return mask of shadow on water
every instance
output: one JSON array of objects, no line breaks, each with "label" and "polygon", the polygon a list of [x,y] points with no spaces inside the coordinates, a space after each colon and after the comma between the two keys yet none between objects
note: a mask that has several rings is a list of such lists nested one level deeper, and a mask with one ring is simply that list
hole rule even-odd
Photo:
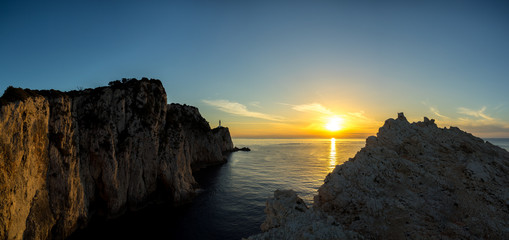
[{"label": "shadow on water", "polygon": [[[87,229],[78,231],[71,239],[203,239],[240,239],[260,232],[260,225],[265,219],[264,211],[266,199],[271,196],[276,189],[294,189],[307,203],[311,204],[318,188],[323,184],[323,179],[339,164],[343,163],[356,154],[364,146],[365,140],[346,140],[338,139],[310,140],[303,139],[293,140],[278,140],[238,139],[236,144],[250,146],[252,152],[236,152],[231,154],[226,164],[205,169],[195,173],[195,177],[201,187],[197,196],[189,203],[175,208],[170,204],[152,205],[140,211],[128,213],[120,218],[108,221],[95,219]],[[509,149],[509,139],[489,139],[494,144]]]},{"label": "shadow on water", "polygon": [[[214,166],[198,171],[194,175],[201,188],[198,195],[194,198],[192,202],[176,207],[168,203],[150,205],[141,210],[133,212],[129,212],[122,216],[115,219],[107,220],[95,218],[90,222],[86,229],[78,230],[67,239],[188,239],[237,239],[248,236],[252,233],[247,233],[242,229],[235,230],[221,225],[223,213],[217,207],[211,199],[227,192],[222,186],[230,179],[231,171],[230,165],[231,159],[231,155],[227,163],[219,166]],[[256,225],[254,229],[259,229]]]}]

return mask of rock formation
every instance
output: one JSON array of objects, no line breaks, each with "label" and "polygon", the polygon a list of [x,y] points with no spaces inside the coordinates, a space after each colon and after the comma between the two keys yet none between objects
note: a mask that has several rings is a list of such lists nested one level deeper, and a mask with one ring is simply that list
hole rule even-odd
[{"label": "rock formation", "polygon": [[220,126],[211,130],[216,139],[216,142],[222,143],[221,146],[221,151],[224,153],[230,152],[234,152],[236,147],[234,147],[231,138],[228,128]]},{"label": "rock formation", "polygon": [[[284,207],[275,207],[278,203],[291,208],[295,201],[282,201],[276,196],[267,202],[267,221],[261,226],[265,233],[250,237],[250,239],[270,239],[274,238],[299,239],[327,239],[331,238],[350,239],[364,238],[369,239],[509,239],[509,153],[505,150],[493,145],[456,128],[438,128],[433,121],[425,118],[423,122],[409,123],[402,113],[397,118],[387,120],[376,136],[367,138],[365,147],[346,163],[337,166],[326,178],[315,197],[313,208],[301,213],[285,214]],[[335,236],[323,235],[328,232],[336,232]]]},{"label": "rock formation", "polygon": [[239,147],[234,147],[232,151],[232,152],[243,151],[247,152],[251,151],[251,149],[247,147],[237,148]]},{"label": "rock formation", "polygon": [[226,161],[225,154],[234,148],[227,128],[211,130],[208,123],[201,116],[197,108],[176,104],[167,104],[166,93],[160,81],[144,79],[140,81],[115,82],[108,87],[69,92],[25,90],[9,87],[0,100],[0,239],[31,239],[64,238],[80,227],[84,227],[93,215],[114,217],[128,210],[134,210],[144,206],[152,200],[165,199],[178,203],[189,199],[193,194],[197,184],[192,174],[192,170]]},{"label": "rock formation", "polygon": [[248,239],[256,240],[269,239],[347,239],[362,239],[359,234],[352,231],[347,230],[336,222],[333,217],[319,211],[314,211],[308,208],[304,201],[292,190],[275,190],[274,197],[267,200],[265,212],[267,216],[265,222],[260,226],[264,233],[249,237]]}]

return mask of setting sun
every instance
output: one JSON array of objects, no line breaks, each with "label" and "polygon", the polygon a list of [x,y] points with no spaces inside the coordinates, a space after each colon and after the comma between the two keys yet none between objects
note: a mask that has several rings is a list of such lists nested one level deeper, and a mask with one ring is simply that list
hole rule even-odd
[{"label": "setting sun", "polygon": [[338,131],[342,129],[342,125],[344,121],[342,118],[336,116],[331,118],[330,118],[326,124],[325,123],[325,128],[329,131],[333,132]]}]

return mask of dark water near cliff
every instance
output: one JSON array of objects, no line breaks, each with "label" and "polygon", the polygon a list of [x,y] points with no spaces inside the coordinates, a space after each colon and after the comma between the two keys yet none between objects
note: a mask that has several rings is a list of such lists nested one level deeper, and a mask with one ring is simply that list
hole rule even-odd
[{"label": "dark water near cliff", "polygon": [[[236,152],[231,155],[228,163],[202,171],[196,177],[202,188],[202,192],[189,204],[176,208],[169,205],[162,205],[152,206],[138,212],[130,213],[123,217],[110,221],[96,221],[89,228],[74,235],[73,239],[118,239],[122,238],[165,239],[237,239],[261,232],[259,226],[265,220],[264,209],[266,199],[277,189],[293,189],[311,205],[313,196],[327,174],[338,164],[342,163],[355,155],[365,144],[364,140],[299,139],[269,140],[241,139],[234,139],[235,145],[239,147],[247,146],[251,148],[252,152]],[[509,149],[509,139],[487,139],[494,144]]]}]

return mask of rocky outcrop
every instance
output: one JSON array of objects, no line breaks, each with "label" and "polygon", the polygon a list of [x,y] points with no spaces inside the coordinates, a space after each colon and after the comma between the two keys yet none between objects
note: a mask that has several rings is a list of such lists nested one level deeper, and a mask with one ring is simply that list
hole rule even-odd
[{"label": "rocky outcrop", "polygon": [[265,222],[260,226],[264,233],[247,238],[253,240],[276,239],[304,239],[308,240],[315,239],[363,239],[360,235],[352,231],[347,230],[341,225],[336,222],[333,217],[319,211],[314,211],[308,208],[302,199],[292,190],[275,190],[274,197],[267,200],[265,211],[267,216]]},{"label": "rocky outcrop", "polygon": [[217,142],[223,143],[221,146],[221,151],[224,153],[230,152],[235,150],[232,140],[231,142],[231,137],[229,131],[230,130],[226,127],[219,126],[219,127],[213,129],[212,132]]},{"label": "rocky outcrop", "polygon": [[239,147],[234,147],[232,151],[232,152],[243,151],[247,152],[251,151],[251,149],[247,147],[237,148]]},{"label": "rocky outcrop", "polygon": [[165,199],[178,203],[188,200],[192,196],[197,185],[192,174],[194,169],[224,162],[226,158],[223,154],[234,148],[227,128],[217,131],[212,130],[195,107],[166,103],[166,93],[160,81],[144,79],[113,83],[108,87],[69,92],[49,91],[37,91],[8,88],[0,100],[0,239],[29,239],[64,238],[77,229],[86,225],[93,215],[101,215],[105,217],[114,217],[128,210],[134,210],[144,206],[152,200]]},{"label": "rocky outcrop", "polygon": [[[409,123],[402,113],[397,118],[387,120],[376,136],[367,138],[365,147],[347,162],[338,166],[326,178],[315,197],[313,208],[307,211],[319,215],[325,215],[322,228],[332,231],[340,228],[346,233],[353,232],[362,238],[377,239],[508,239],[509,232],[509,153],[505,150],[493,145],[456,128],[438,128],[433,121],[425,118],[423,122]],[[312,217],[299,217],[284,222],[298,221],[304,228],[289,228],[287,224],[250,238],[255,239],[272,238],[271,232],[281,232],[290,238],[297,238],[305,233],[320,237],[316,230],[310,233]],[[272,221],[274,214],[269,211],[266,223]],[[345,238],[357,238],[354,233]]]},{"label": "rocky outcrop", "polygon": [[292,190],[276,190],[274,193],[274,197],[267,200],[265,211],[267,218],[261,226],[262,231],[266,231],[272,228],[278,227],[286,224],[286,219],[291,219],[304,213],[308,210],[308,208],[304,201]]},{"label": "rocky outcrop", "polygon": [[[34,225],[33,222],[44,218],[48,213],[47,208],[49,204],[47,191],[46,176],[49,167],[48,154],[48,145],[49,141],[47,136],[48,130],[49,111],[48,102],[43,97],[36,97],[27,99],[16,104],[10,104],[2,106],[2,116],[0,120],[0,216],[0,239],[21,239],[28,225]],[[43,223],[37,226],[36,231],[47,234],[51,228]],[[40,212],[32,211],[32,206],[40,206]],[[55,221],[50,217],[47,221]],[[34,221],[26,221],[31,218]]]}]

